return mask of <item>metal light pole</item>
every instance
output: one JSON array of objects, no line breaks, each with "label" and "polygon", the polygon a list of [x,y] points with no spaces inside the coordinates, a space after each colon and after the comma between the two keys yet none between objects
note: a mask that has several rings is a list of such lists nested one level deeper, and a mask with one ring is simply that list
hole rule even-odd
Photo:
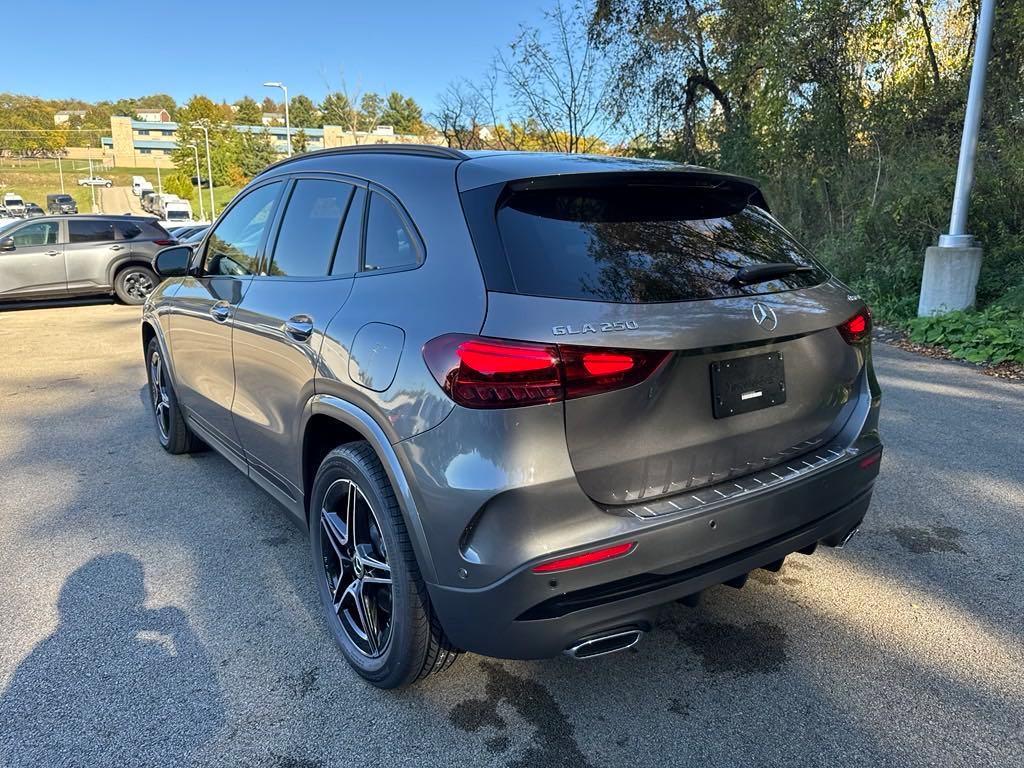
[{"label": "metal light pole", "polygon": [[983,0],[979,16],[977,35],[962,137],[949,230],[948,234],[939,237],[939,246],[971,246],[974,238],[966,233],[966,225],[970,192],[974,178],[974,170],[979,128],[982,114],[983,94],[987,71],[987,63],[990,51],[995,8],[995,0]]},{"label": "metal light pole", "polygon": [[285,111],[287,156],[292,156],[292,146],[290,124],[288,88],[282,83],[276,81],[264,82],[264,87],[272,87],[279,88],[283,91]]},{"label": "metal light pole", "polygon": [[[208,185],[210,202],[210,208],[211,212],[210,217],[212,223],[216,217],[215,209],[214,192],[212,176],[212,165],[209,138],[208,125],[202,123],[201,127],[204,133],[206,157],[207,161],[208,177],[207,181]],[[201,179],[200,181],[200,196],[201,194]]]},{"label": "metal light pole", "polygon": [[187,145],[189,147],[193,149],[195,160],[196,177],[198,188],[198,198],[200,210],[200,216],[201,220],[205,220],[205,213],[203,199],[201,177],[199,161],[199,154],[197,144],[193,142]]},{"label": "metal light pole", "polygon": [[160,160],[158,156],[154,158],[155,168],[156,168],[158,179],[158,192],[162,197],[163,193],[162,186],[162,181],[160,165]]},{"label": "metal light pole", "polygon": [[973,184],[978,135],[982,113],[983,95],[992,36],[995,11],[995,0],[982,0],[978,21],[977,34],[949,228],[949,232],[939,236],[938,246],[927,248],[918,311],[919,317],[970,308],[974,305],[982,255],[982,250],[966,229],[970,192]]},{"label": "metal light pole", "polygon": [[65,192],[64,176],[63,175],[61,159],[60,155],[58,153],[57,158],[58,169],[60,178],[60,183],[61,193],[64,194]]}]

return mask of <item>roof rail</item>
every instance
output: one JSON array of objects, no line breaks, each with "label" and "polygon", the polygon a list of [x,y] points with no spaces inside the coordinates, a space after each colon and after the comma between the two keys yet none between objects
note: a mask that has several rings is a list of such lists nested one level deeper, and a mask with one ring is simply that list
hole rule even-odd
[{"label": "roof rail", "polygon": [[319,149],[285,158],[264,168],[258,176],[270,170],[295,161],[312,157],[347,154],[396,154],[454,160],[469,160],[469,156],[458,150],[444,146],[420,144],[371,144]]}]

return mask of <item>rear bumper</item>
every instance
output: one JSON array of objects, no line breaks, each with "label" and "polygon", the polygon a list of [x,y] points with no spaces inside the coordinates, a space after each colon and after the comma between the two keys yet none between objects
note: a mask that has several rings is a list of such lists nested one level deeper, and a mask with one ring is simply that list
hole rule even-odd
[{"label": "rear bumper", "polygon": [[790,554],[821,542],[833,546],[842,543],[865,517],[880,462],[864,460],[882,450],[876,436],[859,439],[856,455],[831,467],[735,501],[728,500],[661,521],[623,520],[619,537],[594,543],[595,548],[632,540],[637,546],[625,557],[558,573],[534,573],[532,561],[491,585],[473,589],[428,584],[435,611],[452,642],[463,649],[494,657],[528,659],[553,657],[584,637],[630,626],[646,630],[653,626],[659,607],[776,562]]}]

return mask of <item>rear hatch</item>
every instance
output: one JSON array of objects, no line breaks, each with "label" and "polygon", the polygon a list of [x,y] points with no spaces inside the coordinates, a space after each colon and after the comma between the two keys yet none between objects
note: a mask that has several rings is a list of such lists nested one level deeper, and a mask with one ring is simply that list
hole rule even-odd
[{"label": "rear hatch", "polygon": [[572,463],[583,491],[601,504],[626,504],[712,485],[787,461],[834,438],[846,422],[860,393],[865,350],[846,341],[838,327],[865,307],[828,274],[769,213],[757,189],[744,180],[711,174],[606,173],[533,179],[464,191],[463,201],[490,293],[482,336],[558,345],[563,362],[586,352],[606,351],[597,364],[614,367],[616,359],[656,360],[643,380],[625,379],[624,386],[602,386],[564,402],[565,433]]}]

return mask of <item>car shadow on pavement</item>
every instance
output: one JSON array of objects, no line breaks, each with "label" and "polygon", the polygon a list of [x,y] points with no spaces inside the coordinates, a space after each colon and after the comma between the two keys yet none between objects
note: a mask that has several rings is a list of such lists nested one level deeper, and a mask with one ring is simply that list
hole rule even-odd
[{"label": "car shadow on pavement", "polygon": [[145,607],[144,568],[139,560],[122,552],[95,557],[74,571],[64,583],[58,599],[59,624],[54,632],[34,648],[17,669],[0,700],[0,764],[8,767],[53,765],[108,766],[180,764],[211,738],[223,724],[224,710],[218,682],[207,655],[183,610],[170,606],[154,609]]}]

